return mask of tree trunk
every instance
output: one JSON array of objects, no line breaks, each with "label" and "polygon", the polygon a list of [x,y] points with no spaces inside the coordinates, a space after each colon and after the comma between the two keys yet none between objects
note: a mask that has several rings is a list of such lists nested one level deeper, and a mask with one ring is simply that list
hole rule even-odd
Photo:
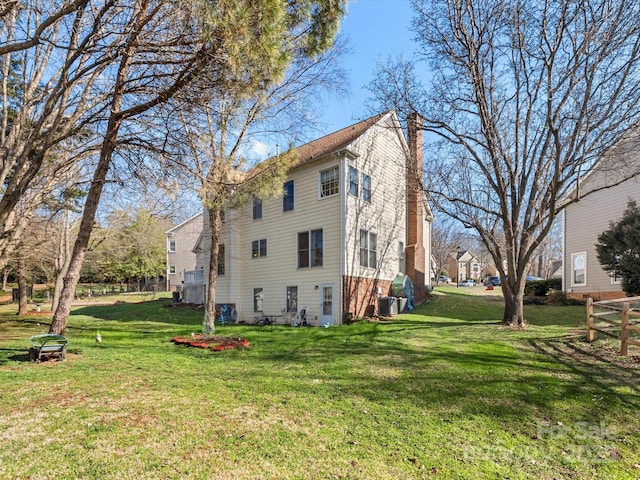
[{"label": "tree trunk", "polygon": [[221,219],[220,210],[216,208],[207,209],[211,229],[211,246],[209,262],[208,282],[206,290],[207,294],[205,306],[205,317],[203,323],[203,334],[211,334],[215,333],[216,299],[216,292],[217,272]]},{"label": "tree trunk", "polygon": [[116,77],[113,96],[111,102],[110,116],[107,125],[98,163],[89,190],[84,208],[79,230],[75,243],[68,270],[64,278],[64,284],[59,303],[54,315],[49,333],[63,334],[66,327],[77,285],[79,281],[81,270],[93,228],[96,214],[102,191],[109,169],[113,153],[116,149],[119,130],[123,120],[121,112],[129,68],[133,60],[133,54],[137,46],[138,35],[142,26],[143,13],[146,9],[146,1],[140,8],[140,14],[135,23],[134,28],[122,57]]},{"label": "tree trunk", "polygon": [[9,273],[9,269],[5,267],[2,271],[2,289],[3,291],[7,291],[7,286]]},{"label": "tree trunk", "polygon": [[23,256],[19,255],[17,260],[18,266],[17,265],[18,284],[19,302],[18,315],[21,316],[26,315],[28,310],[27,295],[27,288],[26,267],[25,260]]},{"label": "tree trunk", "polygon": [[68,208],[65,213],[62,231],[61,234],[60,241],[57,245],[58,249],[54,267],[55,279],[54,290],[52,298],[52,304],[51,308],[54,313],[57,309],[64,284],[64,279],[68,271],[71,257],[69,237],[69,221],[70,213]]},{"label": "tree trunk", "polygon": [[524,281],[518,282],[514,285],[508,282],[503,282],[503,295],[505,303],[505,309],[502,324],[506,326],[521,328],[526,326],[526,322],[524,318],[523,302],[524,296]]},{"label": "tree trunk", "polygon": [[60,334],[64,333],[79,280],[83,263],[93,226],[104,183],[108,172],[112,154],[115,148],[115,141],[117,134],[117,129],[110,129],[109,136],[105,140],[101,154],[87,197],[78,234],[75,243],[68,270],[64,277],[63,286],[58,305],[55,312],[49,333]]}]

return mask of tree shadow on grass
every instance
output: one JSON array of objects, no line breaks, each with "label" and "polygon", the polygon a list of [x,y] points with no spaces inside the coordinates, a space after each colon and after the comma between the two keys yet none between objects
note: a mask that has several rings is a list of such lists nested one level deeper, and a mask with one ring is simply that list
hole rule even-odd
[{"label": "tree shadow on grass", "polygon": [[0,366],[5,364],[9,361],[16,362],[30,362],[28,351],[29,347],[19,348],[9,348],[5,347],[0,349]]},{"label": "tree shadow on grass", "polygon": [[146,321],[179,325],[197,324],[201,323],[203,314],[203,309],[195,306],[181,307],[172,307],[170,303],[165,299],[159,299],[146,302],[134,303],[119,303],[108,305],[90,305],[83,307],[73,309],[70,316],[82,316],[91,317],[102,320],[115,320],[121,322],[142,322]]},{"label": "tree shadow on grass", "polygon": [[[621,387],[627,387],[635,393],[640,395],[640,364],[627,357],[621,357],[616,353],[582,341],[573,337],[561,339],[532,340],[528,342],[535,351],[551,358],[579,377],[605,391],[613,395],[617,395],[617,390]],[[640,408],[640,401],[632,401],[636,406]]]},{"label": "tree shadow on grass", "polygon": [[[302,382],[290,388],[316,396],[365,398],[376,403],[404,401],[427,410],[451,411],[454,416],[481,415],[509,419],[518,424],[518,418],[538,419],[557,415],[557,404],[565,399],[571,399],[574,419],[591,419],[594,395],[609,399],[602,404],[600,413],[614,418],[619,411],[620,387],[627,387],[634,392],[624,396],[626,403],[634,408],[640,407],[637,372],[621,366],[603,364],[606,359],[598,358],[595,367],[583,355],[591,355],[575,337],[547,339],[521,339],[516,343],[495,341],[457,342],[455,337],[446,338],[443,344],[425,337],[425,347],[420,346],[420,338],[413,345],[411,333],[438,328],[427,320],[418,323],[404,320],[396,324],[377,325],[352,332],[347,336],[338,329],[318,333],[285,346],[260,353],[258,363],[264,362],[297,372],[309,369],[319,382],[317,386]],[[270,364],[265,370],[265,379],[259,369],[251,369],[244,373],[246,380],[268,388],[269,376],[274,370]],[[403,329],[409,334],[404,339],[393,336]]]}]

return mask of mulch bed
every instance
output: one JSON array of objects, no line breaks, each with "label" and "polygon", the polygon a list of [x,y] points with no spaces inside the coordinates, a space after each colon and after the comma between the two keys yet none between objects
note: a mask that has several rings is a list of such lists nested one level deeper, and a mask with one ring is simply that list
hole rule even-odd
[{"label": "mulch bed", "polygon": [[244,347],[249,347],[250,343],[246,339],[238,338],[215,336],[199,334],[192,334],[192,336],[184,337],[175,337],[170,340],[174,343],[198,348],[209,349],[215,351],[219,351]]}]

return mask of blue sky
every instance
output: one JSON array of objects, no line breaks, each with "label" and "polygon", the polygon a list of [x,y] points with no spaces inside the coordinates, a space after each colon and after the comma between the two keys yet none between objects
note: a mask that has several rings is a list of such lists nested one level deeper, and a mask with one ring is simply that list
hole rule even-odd
[{"label": "blue sky", "polygon": [[322,109],[323,113],[321,120],[326,126],[324,133],[327,134],[357,122],[367,115],[364,104],[370,93],[364,88],[372,80],[376,62],[385,60],[390,56],[402,55],[406,58],[412,58],[415,44],[412,40],[414,34],[410,30],[412,15],[410,0],[350,0],[347,7],[347,13],[342,22],[341,33],[348,38],[352,52],[344,58],[344,62],[350,82],[348,98],[329,99]]},{"label": "blue sky", "polygon": [[[346,38],[350,52],[344,55],[342,62],[347,74],[348,82],[348,92],[346,96],[327,96],[323,105],[317,107],[319,128],[307,132],[307,138],[296,145],[316,139],[351,125],[369,116],[364,104],[371,94],[365,88],[373,78],[377,61],[386,61],[389,56],[395,57],[400,55],[407,59],[413,56],[415,45],[412,39],[414,35],[409,29],[413,15],[410,0],[349,0],[346,14],[341,23],[340,35]],[[262,139],[254,138],[250,146],[249,158],[253,161],[261,161],[276,154],[276,143],[287,145],[288,139],[277,136]]]}]

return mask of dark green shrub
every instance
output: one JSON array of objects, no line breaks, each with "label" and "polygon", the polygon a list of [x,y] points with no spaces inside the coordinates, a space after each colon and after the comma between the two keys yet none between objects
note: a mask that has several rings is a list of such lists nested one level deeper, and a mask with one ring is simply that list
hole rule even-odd
[{"label": "dark green shrub", "polygon": [[562,290],[562,279],[560,278],[551,278],[547,280],[549,290],[555,290],[559,291]]},{"label": "dark green shrub", "polygon": [[546,296],[549,290],[548,280],[535,280],[533,281],[527,281],[525,285],[525,289],[524,291],[525,295],[536,296]]}]

